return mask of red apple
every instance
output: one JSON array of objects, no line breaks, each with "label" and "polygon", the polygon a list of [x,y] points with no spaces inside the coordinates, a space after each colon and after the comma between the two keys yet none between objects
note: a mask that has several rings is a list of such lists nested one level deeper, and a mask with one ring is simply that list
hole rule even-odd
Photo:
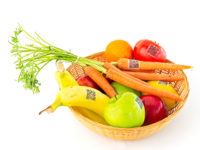
[{"label": "red apple", "polygon": [[99,89],[98,85],[89,77],[90,76],[85,75],[83,76],[82,76],[76,79],[76,80],[80,86],[86,86],[97,89],[98,91]]},{"label": "red apple", "polygon": [[154,123],[163,119],[168,116],[168,110],[163,101],[158,97],[151,95],[143,95],[145,96],[141,96],[140,98],[144,105],[145,109],[145,120],[143,125],[146,125]]}]

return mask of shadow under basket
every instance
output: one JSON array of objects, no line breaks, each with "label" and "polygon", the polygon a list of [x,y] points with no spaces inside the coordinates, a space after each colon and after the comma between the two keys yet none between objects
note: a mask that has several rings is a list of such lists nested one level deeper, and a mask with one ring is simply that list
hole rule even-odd
[{"label": "shadow under basket", "polygon": [[[80,110],[84,108],[74,107],[70,107],[71,110],[81,123],[85,125],[85,126],[98,134],[111,138],[121,140],[134,140],[146,137],[154,133],[155,133],[165,127],[176,115],[182,108],[184,105],[187,99],[189,92],[189,84],[186,76],[184,72],[179,70],[180,71],[176,71],[177,74],[178,73],[182,74],[185,78],[183,80],[169,83],[172,85],[183,100],[183,101],[177,103],[175,107],[170,110],[169,111],[169,116],[166,118],[158,122],[145,126],[138,127],[132,128],[120,128],[114,127],[107,125],[104,123],[95,121],[83,114]],[[83,69],[80,65],[76,64],[70,65],[67,69],[72,75],[75,79],[85,74]],[[100,52],[95,54],[94,54],[87,57],[88,58],[93,59],[104,62],[106,61],[104,56],[104,52]],[[173,74],[175,71],[157,70],[156,71],[156,72],[161,73]],[[168,60],[167,62],[172,62]]]}]

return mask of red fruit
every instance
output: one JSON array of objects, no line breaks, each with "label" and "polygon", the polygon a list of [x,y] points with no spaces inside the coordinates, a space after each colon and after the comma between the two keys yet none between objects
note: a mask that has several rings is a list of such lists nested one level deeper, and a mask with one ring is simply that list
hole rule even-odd
[{"label": "red fruit", "polygon": [[85,76],[82,76],[76,79],[76,80],[80,86],[86,86],[97,89],[98,91],[99,89],[99,88],[97,84],[88,76],[84,75]]},{"label": "red fruit", "polygon": [[161,46],[154,42],[149,40],[141,40],[137,42],[134,48],[133,52],[135,59],[143,61],[162,62],[165,62],[166,58],[166,53],[165,51]]},{"label": "red fruit", "polygon": [[163,101],[158,97],[151,95],[143,95],[145,96],[141,96],[140,98],[144,105],[145,109],[145,120],[143,125],[146,125],[154,123],[163,119],[168,116],[168,110]]}]

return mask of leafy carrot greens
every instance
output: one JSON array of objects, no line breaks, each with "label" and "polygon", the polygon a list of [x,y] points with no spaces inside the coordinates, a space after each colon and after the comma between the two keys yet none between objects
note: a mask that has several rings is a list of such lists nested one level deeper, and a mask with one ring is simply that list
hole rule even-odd
[{"label": "leafy carrot greens", "polygon": [[[98,61],[85,58],[75,55],[68,51],[66,51],[54,46],[46,41],[40,36],[36,33],[35,32],[35,37],[34,37],[24,30],[20,24],[19,23],[19,27],[14,31],[14,36],[10,37],[13,38],[8,42],[12,45],[12,49],[11,52],[16,58],[15,64],[17,69],[21,70],[18,78],[18,82],[22,82],[25,89],[31,89],[34,93],[38,93],[39,91],[39,87],[41,84],[37,78],[37,76],[44,66],[45,67],[49,62],[53,61],[57,61],[56,62],[60,60],[69,62],[73,63],[75,62],[83,66],[85,66],[89,65],[95,68],[101,72],[105,74],[106,70],[103,66],[103,63]],[[30,44],[24,44],[20,43],[20,37],[23,32],[32,43]]]}]

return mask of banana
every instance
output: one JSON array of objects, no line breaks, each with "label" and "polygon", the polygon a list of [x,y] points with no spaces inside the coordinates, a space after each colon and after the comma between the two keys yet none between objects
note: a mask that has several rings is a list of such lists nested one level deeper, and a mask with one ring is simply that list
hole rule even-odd
[{"label": "banana", "polygon": [[56,99],[53,104],[48,107],[44,110],[39,113],[40,114],[45,111],[49,113],[53,112],[60,106],[77,106],[81,107],[86,108],[96,113],[102,117],[103,117],[104,107],[107,102],[108,102],[109,98],[109,97],[97,90],[89,87],[81,86],[68,86],[68,87],[61,89],[58,93]]},{"label": "banana", "polygon": [[107,124],[104,118],[92,111],[88,109],[80,107],[73,107],[74,110],[75,108],[75,110],[80,112],[78,113],[80,113],[84,116],[94,121],[102,124],[107,125]]},{"label": "banana", "polygon": [[53,112],[60,106],[78,106],[77,108],[80,113],[94,121],[104,124],[106,124],[105,120],[103,118],[103,113],[105,104],[109,101],[109,97],[97,90],[89,87],[82,86],[78,86],[78,84],[71,74],[64,69],[63,63],[58,63],[58,69],[55,73],[55,78],[59,86],[60,91],[58,93],[56,99],[53,104],[48,107],[40,112],[39,114],[40,114],[45,111],[49,113]]},{"label": "banana", "polygon": [[108,102],[109,99],[110,98],[99,91],[95,89],[89,87],[81,86],[70,86],[66,88],[63,88],[58,94],[56,100],[51,106],[53,109],[54,111],[59,105],[66,106],[77,106],[86,108],[95,112],[101,116],[103,116],[104,107],[107,102]]},{"label": "banana", "polygon": [[71,74],[67,71],[65,70],[63,64],[61,63],[58,64],[58,69],[55,73],[55,78],[58,84],[60,89],[62,89],[69,86],[78,86],[78,84]]}]

